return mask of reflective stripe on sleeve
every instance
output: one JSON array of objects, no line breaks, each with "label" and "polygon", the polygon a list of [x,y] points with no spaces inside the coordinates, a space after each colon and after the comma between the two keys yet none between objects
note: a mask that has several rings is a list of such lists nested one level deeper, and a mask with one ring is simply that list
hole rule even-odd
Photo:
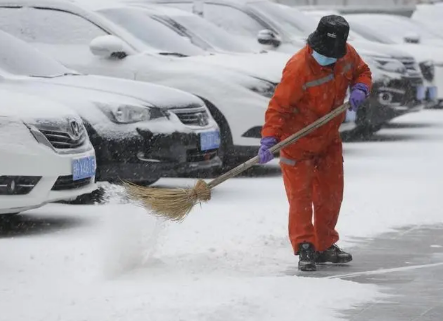
[{"label": "reflective stripe on sleeve", "polygon": [[305,90],[308,88],[321,85],[330,81],[334,79],[334,75],[332,74],[329,75],[322,78],[311,81],[310,81],[306,83],[302,86],[303,90]]},{"label": "reflective stripe on sleeve", "polygon": [[293,166],[297,163],[295,162],[297,161],[283,157],[280,157],[280,162],[288,165]]}]

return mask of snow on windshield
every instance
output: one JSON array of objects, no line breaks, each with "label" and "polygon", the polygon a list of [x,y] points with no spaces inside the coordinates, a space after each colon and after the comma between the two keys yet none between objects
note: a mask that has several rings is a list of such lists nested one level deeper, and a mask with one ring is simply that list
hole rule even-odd
[{"label": "snow on windshield", "polygon": [[248,5],[261,15],[266,17],[275,23],[276,23],[289,32],[292,36],[303,37],[307,36],[316,29],[317,25],[313,19],[309,17],[295,9],[285,6],[270,2],[253,2]]},{"label": "snow on windshield", "polygon": [[[395,42],[391,39],[382,33],[377,31],[376,29],[370,26],[364,25],[351,21],[347,20],[349,21],[350,28],[354,31],[353,32],[361,36],[367,40],[384,44],[395,44]],[[344,18],[348,19],[347,17]]]},{"label": "snow on windshield", "polygon": [[196,15],[175,15],[172,17],[164,17],[164,19],[172,19],[183,27],[189,32],[196,36],[201,38],[202,40],[216,48],[226,51],[237,52],[251,52],[251,49],[236,38],[217,26]]},{"label": "snow on windshield", "polygon": [[98,12],[103,15],[126,30],[149,46],[156,48],[163,51],[182,54],[190,56],[203,55],[207,53],[200,48],[194,45],[186,38],[182,37],[165,25],[147,16],[142,10],[138,10],[122,8],[114,8],[101,10]]},{"label": "snow on windshield", "polygon": [[377,16],[374,18],[369,15],[356,15],[354,19],[359,20],[363,23],[367,23],[372,20],[376,23],[378,29],[381,30],[386,31],[387,37],[396,42],[397,43],[404,43],[404,37],[409,34],[418,34],[422,39],[426,39],[430,40],[435,39],[439,39],[441,35],[434,34],[432,30],[429,30],[425,27],[420,24],[415,22],[408,18],[400,17],[391,17]]},{"label": "snow on windshield", "polygon": [[0,30],[0,69],[12,74],[26,76],[31,76],[50,77],[72,72],[54,59],[50,58],[24,42]]}]

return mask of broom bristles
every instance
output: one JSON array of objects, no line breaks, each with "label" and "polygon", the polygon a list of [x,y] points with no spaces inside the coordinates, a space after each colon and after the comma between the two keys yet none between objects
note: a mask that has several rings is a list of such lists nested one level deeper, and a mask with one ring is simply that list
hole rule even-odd
[{"label": "broom bristles", "polygon": [[124,186],[130,198],[139,203],[145,208],[150,211],[156,216],[165,219],[175,221],[182,221],[191,211],[195,205],[201,202],[210,200],[211,196],[211,191],[208,185],[202,180],[198,180],[193,188],[164,188],[146,187],[127,182],[124,182]]}]

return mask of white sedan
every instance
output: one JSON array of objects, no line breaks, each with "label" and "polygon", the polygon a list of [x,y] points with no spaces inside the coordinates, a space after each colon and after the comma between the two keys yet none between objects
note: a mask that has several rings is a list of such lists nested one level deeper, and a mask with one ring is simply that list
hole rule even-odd
[{"label": "white sedan", "polygon": [[1,89],[0,94],[2,98],[0,105],[0,214],[14,214],[42,206],[50,202],[74,200],[79,196],[93,192],[97,187],[95,183],[96,163],[94,149],[91,144],[85,128],[80,117],[64,105],[35,96]]},{"label": "white sedan", "polygon": [[151,48],[126,31],[95,13],[68,2],[39,0],[19,1],[9,1],[1,0],[0,5],[0,29],[24,40],[55,58],[70,68],[82,72],[149,82],[169,86],[189,92],[203,99],[219,125],[222,135],[222,147],[231,158],[235,156],[255,156],[260,143],[260,129],[264,121],[264,114],[268,104],[270,94],[275,89],[275,84],[224,68],[189,60],[177,53],[161,51]]}]

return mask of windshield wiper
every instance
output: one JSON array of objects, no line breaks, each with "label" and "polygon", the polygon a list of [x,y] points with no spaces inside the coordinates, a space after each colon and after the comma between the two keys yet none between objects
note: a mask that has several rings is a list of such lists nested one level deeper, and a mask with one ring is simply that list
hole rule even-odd
[{"label": "windshield wiper", "polygon": [[159,52],[158,54],[166,56],[171,56],[184,57],[188,57],[190,56],[181,53],[173,52]]},{"label": "windshield wiper", "polygon": [[74,76],[83,75],[80,73],[66,72],[66,73],[54,75],[49,76],[39,75],[29,75],[29,77],[38,78],[52,78],[68,76]]}]

